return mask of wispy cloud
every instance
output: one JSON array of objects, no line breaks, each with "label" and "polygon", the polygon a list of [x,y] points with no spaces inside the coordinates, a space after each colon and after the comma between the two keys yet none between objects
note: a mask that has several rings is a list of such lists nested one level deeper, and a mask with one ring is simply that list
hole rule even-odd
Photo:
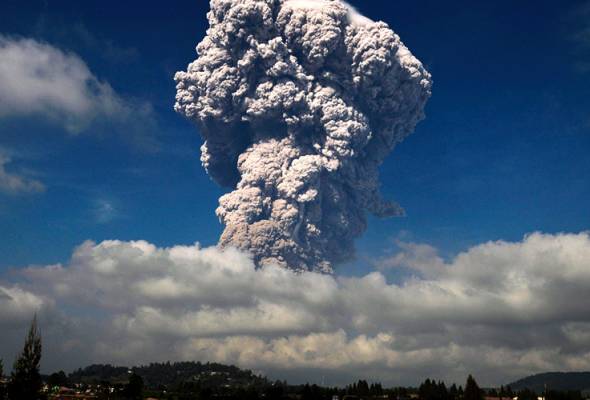
[{"label": "wispy cloud", "polygon": [[7,166],[11,163],[12,159],[7,155],[0,152],[0,192],[1,192],[13,195],[28,194],[37,193],[45,191],[45,185],[41,182],[37,180],[15,172],[9,172]]},{"label": "wispy cloud", "polygon": [[65,52],[49,44],[32,39],[11,37],[0,35],[0,118],[38,116],[61,123],[69,134],[78,134],[98,125],[114,126],[128,135],[144,136],[142,140],[144,145],[151,140],[144,135],[155,131],[155,117],[150,103],[120,96],[108,82],[99,79],[90,70],[86,63],[76,54]]},{"label": "wispy cloud", "polygon": [[114,201],[112,200],[106,199],[98,199],[94,201],[93,215],[96,222],[100,224],[105,224],[111,222],[119,216],[119,210]]}]

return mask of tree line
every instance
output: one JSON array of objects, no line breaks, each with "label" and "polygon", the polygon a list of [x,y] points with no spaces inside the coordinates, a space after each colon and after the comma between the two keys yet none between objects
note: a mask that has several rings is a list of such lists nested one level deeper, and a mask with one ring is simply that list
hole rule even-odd
[{"label": "tree line", "polygon": [[[91,387],[98,399],[119,400],[139,400],[151,396],[164,400],[283,400],[295,397],[301,400],[331,400],[336,397],[340,399],[451,400],[484,400],[488,397],[510,400],[517,396],[519,400],[538,400],[539,394],[547,400],[582,400],[581,391],[556,391],[546,389],[540,394],[528,389],[513,392],[510,387],[484,390],[480,388],[473,376],[469,375],[464,386],[452,385],[448,388],[444,382],[427,379],[417,388],[385,388],[379,383],[360,380],[343,388],[333,388],[307,384],[303,385],[290,385],[283,381],[272,382],[247,370],[236,367],[213,363],[186,362],[174,363],[155,363],[130,369],[126,367],[116,367],[109,365],[94,365],[75,371],[68,376],[62,370],[43,378],[40,372],[40,362],[42,354],[42,341],[35,316],[26,335],[24,346],[15,361],[7,382],[0,381],[0,400],[46,400],[51,392],[42,390],[44,382],[52,389],[75,384],[81,391]],[[3,363],[0,358],[0,379],[4,376]]]},{"label": "tree line", "polygon": [[[0,385],[0,399],[21,400],[38,400],[42,398],[41,391],[43,385],[39,369],[42,351],[41,337],[38,329],[36,316],[32,322],[22,351],[15,361],[13,367],[8,383],[5,385]],[[0,377],[4,377],[3,365],[3,361],[0,359]]]}]

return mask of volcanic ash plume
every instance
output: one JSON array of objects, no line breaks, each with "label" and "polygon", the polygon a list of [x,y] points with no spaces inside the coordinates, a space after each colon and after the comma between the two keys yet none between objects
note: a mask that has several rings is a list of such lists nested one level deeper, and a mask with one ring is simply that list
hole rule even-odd
[{"label": "volcanic ash plume", "polygon": [[332,265],[353,257],[353,239],[365,232],[367,211],[380,217],[395,216],[403,212],[397,204],[383,199],[379,192],[378,167],[398,142],[410,134],[423,116],[423,110],[431,89],[431,76],[385,23],[372,21],[360,15],[350,5],[338,0],[211,0],[207,35],[197,47],[198,58],[185,71],[176,73],[177,91],[175,109],[197,123],[205,142],[201,149],[203,165],[215,181],[234,190],[220,198],[217,214],[226,227],[220,239],[221,246],[234,246],[252,253],[258,265],[277,263],[296,270],[332,271]]}]

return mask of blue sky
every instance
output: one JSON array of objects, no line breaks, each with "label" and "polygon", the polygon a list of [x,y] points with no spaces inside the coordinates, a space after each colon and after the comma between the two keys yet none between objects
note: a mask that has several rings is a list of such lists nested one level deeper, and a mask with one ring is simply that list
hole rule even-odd
[{"label": "blue sky", "polygon": [[[518,240],[530,232],[579,232],[588,228],[590,150],[590,38],[588,34],[588,3],[579,1],[491,2],[398,1],[389,3],[353,1],[353,5],[370,18],[387,21],[432,74],[435,82],[425,121],[391,155],[382,168],[383,192],[406,208],[407,217],[387,220],[371,219],[367,233],[358,242],[358,261],[340,268],[341,274],[364,274],[372,257],[392,251],[396,237],[432,245],[448,256],[477,243],[496,239]],[[147,2],[70,2],[32,1],[26,3],[9,0],[0,5],[0,33],[6,36],[32,38],[78,56],[100,81],[108,82],[120,97],[151,107],[151,112],[120,124],[94,123],[73,134],[61,123],[41,115],[21,117],[5,116],[0,119],[0,146],[12,159],[5,167],[8,172],[23,174],[44,184],[42,193],[0,193],[0,268],[67,261],[73,247],[88,239],[144,239],[161,246],[195,243],[214,244],[222,229],[213,213],[222,190],[210,180],[198,162],[200,139],[195,128],[172,110],[175,91],[172,76],[194,58],[194,46],[204,34],[208,6],[205,1]]]}]

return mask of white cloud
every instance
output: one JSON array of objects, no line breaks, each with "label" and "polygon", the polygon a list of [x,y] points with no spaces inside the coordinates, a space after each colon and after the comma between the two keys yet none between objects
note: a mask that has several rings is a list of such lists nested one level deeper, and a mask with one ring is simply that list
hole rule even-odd
[{"label": "white cloud", "polygon": [[34,294],[15,286],[9,287],[0,286],[0,318],[3,326],[10,325],[20,324],[29,322],[32,315],[41,310],[46,304],[44,300]]},{"label": "white cloud", "polygon": [[37,180],[12,172],[7,171],[6,166],[11,163],[11,158],[1,153],[0,154],[0,192],[11,194],[22,194],[43,192],[45,188],[44,184]]},{"label": "white cloud", "polygon": [[381,270],[400,268],[408,268],[420,273],[420,276],[427,277],[437,276],[441,272],[443,272],[444,262],[442,258],[438,256],[437,250],[433,247],[429,245],[406,242],[398,240],[396,244],[401,251],[392,256],[377,260],[376,267]]},{"label": "white cloud", "polygon": [[[315,370],[331,376],[333,384],[357,377],[380,379],[388,383],[413,384],[426,376],[461,382],[470,371],[479,375],[482,385],[504,383],[528,373],[547,370],[590,369],[590,309],[584,300],[590,296],[590,237],[589,233],[549,235],[534,233],[517,242],[491,242],[472,247],[449,262],[442,262],[434,249],[423,245],[406,245],[397,261],[407,268],[415,268],[419,273],[400,283],[388,283],[380,271],[358,278],[337,277],[307,272],[299,274],[273,266],[257,270],[247,255],[234,250],[180,246],[162,249],[144,241],[85,243],[76,249],[68,264],[22,269],[20,285],[9,287],[53,305],[52,312],[62,315],[57,328],[46,319],[44,325],[57,356],[47,355],[46,365],[59,369],[78,365],[62,365],[65,358],[77,363],[100,362],[133,363],[172,359],[198,359],[234,363],[283,377],[313,378]],[[0,315],[10,311],[0,299]],[[23,310],[30,313],[33,307],[20,304]],[[0,355],[7,349],[1,344]]]},{"label": "white cloud", "polygon": [[76,134],[88,128],[91,124],[108,121],[126,129],[138,123],[144,127],[154,124],[151,105],[122,97],[106,82],[99,79],[92,73],[85,62],[75,54],[65,52],[53,46],[32,39],[9,37],[0,34],[0,118],[13,117],[42,116],[62,124],[69,133]]}]

